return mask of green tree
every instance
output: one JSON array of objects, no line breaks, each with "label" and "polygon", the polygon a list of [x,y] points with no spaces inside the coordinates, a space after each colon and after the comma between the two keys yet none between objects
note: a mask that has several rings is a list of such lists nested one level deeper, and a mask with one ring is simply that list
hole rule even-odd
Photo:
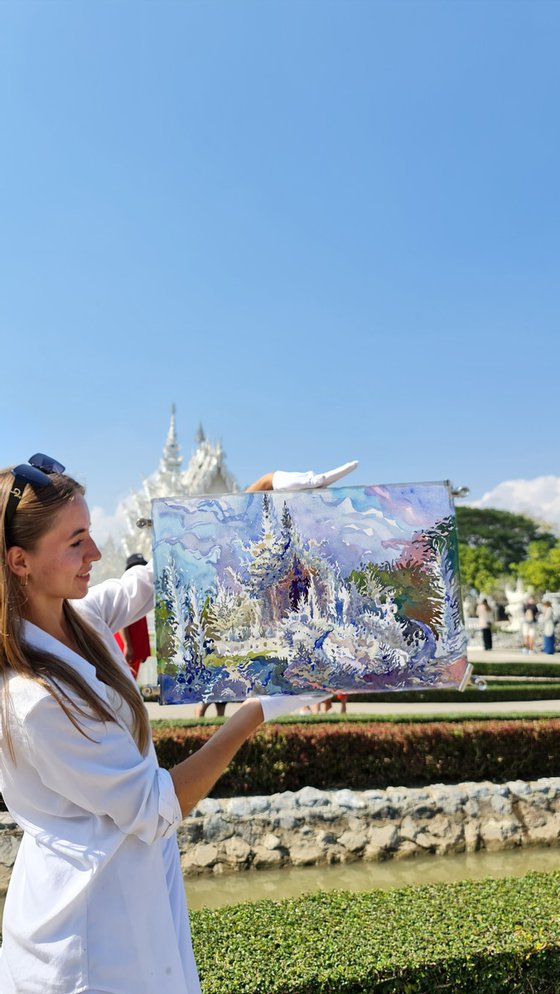
[{"label": "green tree", "polygon": [[549,549],[556,544],[556,536],[530,517],[496,509],[482,509],[467,507],[456,507],[456,513],[459,542],[474,549],[484,548],[501,563],[500,573],[509,572],[512,564],[516,564],[526,559],[530,544],[535,541],[544,542]]},{"label": "green tree", "polygon": [[527,559],[516,565],[516,571],[526,584],[533,586],[537,592],[541,594],[548,590],[552,592],[560,590],[560,541],[551,548],[547,541],[538,540],[533,542],[529,546]]},{"label": "green tree", "polygon": [[478,592],[487,594],[491,592],[500,576],[504,573],[503,563],[487,546],[471,546],[459,541],[459,557],[461,577],[463,588],[469,588],[474,587]]}]

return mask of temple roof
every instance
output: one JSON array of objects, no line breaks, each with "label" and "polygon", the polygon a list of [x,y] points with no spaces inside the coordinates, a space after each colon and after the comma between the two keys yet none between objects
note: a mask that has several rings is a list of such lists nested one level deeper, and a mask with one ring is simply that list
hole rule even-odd
[{"label": "temple roof", "polygon": [[186,470],[183,474],[182,479],[185,494],[194,495],[238,492],[239,488],[235,479],[226,467],[223,449],[220,442],[213,444],[205,437],[201,426],[197,438],[198,445],[190,460]]},{"label": "temple roof", "polygon": [[195,436],[196,446],[185,471],[181,469],[183,461],[177,436],[175,420],[176,408],[174,403],[171,408],[170,424],[158,469],[144,480],[139,491],[132,494],[126,502],[129,531],[123,542],[127,555],[138,550],[146,556],[151,555],[151,537],[149,529],[139,530],[136,525],[137,518],[151,518],[151,500],[160,497],[176,497],[239,492],[237,482],[226,466],[224,451],[220,442],[212,443],[206,437],[201,423]]},{"label": "temple roof", "polygon": [[169,429],[160,464],[160,472],[168,474],[180,474],[182,459],[176,434],[175,421],[176,406],[172,403]]}]

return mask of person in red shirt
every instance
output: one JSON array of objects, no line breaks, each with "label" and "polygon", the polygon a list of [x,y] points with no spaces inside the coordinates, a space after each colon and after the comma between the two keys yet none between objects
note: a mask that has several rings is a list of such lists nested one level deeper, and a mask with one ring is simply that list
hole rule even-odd
[{"label": "person in red shirt", "polygon": [[[136,680],[141,663],[151,655],[151,650],[146,617],[143,617],[115,634],[115,638],[123,653],[132,675]],[[147,565],[145,558],[138,552],[128,557],[126,564],[126,570],[137,565]]]}]

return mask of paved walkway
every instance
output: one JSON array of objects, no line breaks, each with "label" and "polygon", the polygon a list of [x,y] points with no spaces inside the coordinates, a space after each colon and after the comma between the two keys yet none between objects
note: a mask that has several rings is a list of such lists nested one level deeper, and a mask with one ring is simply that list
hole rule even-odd
[{"label": "paved walkway", "polygon": [[[394,703],[353,703],[350,697],[347,707],[348,713],[355,714],[387,715],[430,714],[436,715],[450,713],[457,713],[465,716],[485,713],[508,714],[530,714],[535,713],[556,715],[560,713],[560,700],[498,702],[484,701],[484,691],[480,691],[480,702],[436,703],[399,703],[399,694],[395,694]],[[551,656],[539,653],[528,656],[519,651],[505,650],[484,651],[483,649],[469,647],[468,654],[469,660],[473,663],[481,661],[500,663],[508,662],[543,663],[555,663],[560,665],[560,655]],[[195,705],[170,705],[164,706],[154,703],[147,703],[150,719],[178,719],[195,717]],[[232,714],[239,705],[232,704],[227,707],[226,714]],[[335,703],[331,713],[338,713],[341,707]],[[212,717],[216,709],[211,705],[207,714]]]},{"label": "paved walkway", "polygon": [[[351,714],[364,714],[380,716],[389,715],[426,715],[459,714],[464,717],[496,714],[529,715],[535,713],[543,715],[558,716],[560,712],[560,700],[501,702],[492,702],[484,701],[484,696],[482,691],[480,704],[468,702],[450,703],[398,703],[398,694],[395,694],[395,704],[389,703],[368,704],[364,703],[348,703],[347,712]],[[150,720],[194,718],[194,705],[181,705],[161,706],[155,703],[147,703]],[[232,704],[227,706],[226,716],[232,714],[239,705]],[[336,714],[340,709],[335,703],[331,713]],[[215,709],[211,707],[206,715],[211,718]]]},{"label": "paved walkway", "polygon": [[525,654],[521,650],[501,649],[494,649],[490,651],[486,651],[481,648],[468,647],[468,658],[471,663],[480,662],[504,663],[521,662],[526,664],[537,663],[543,663],[560,665],[560,654],[549,655],[540,652],[536,652],[532,654]]}]

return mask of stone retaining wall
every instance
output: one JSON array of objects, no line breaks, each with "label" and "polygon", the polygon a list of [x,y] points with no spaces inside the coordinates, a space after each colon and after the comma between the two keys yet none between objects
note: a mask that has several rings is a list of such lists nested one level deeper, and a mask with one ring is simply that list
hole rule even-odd
[{"label": "stone retaining wall", "polygon": [[[255,868],[347,862],[360,859],[379,860],[423,854],[444,854],[482,849],[500,850],[522,845],[554,845],[560,842],[560,778],[548,778],[530,782],[517,781],[498,785],[487,782],[439,785],[419,789],[392,788],[359,792],[350,790],[322,791],[309,787],[296,792],[246,798],[204,799],[181,824],[178,835],[183,870],[186,874],[217,873]],[[0,891],[5,890],[21,834],[8,814],[0,815]]]}]

